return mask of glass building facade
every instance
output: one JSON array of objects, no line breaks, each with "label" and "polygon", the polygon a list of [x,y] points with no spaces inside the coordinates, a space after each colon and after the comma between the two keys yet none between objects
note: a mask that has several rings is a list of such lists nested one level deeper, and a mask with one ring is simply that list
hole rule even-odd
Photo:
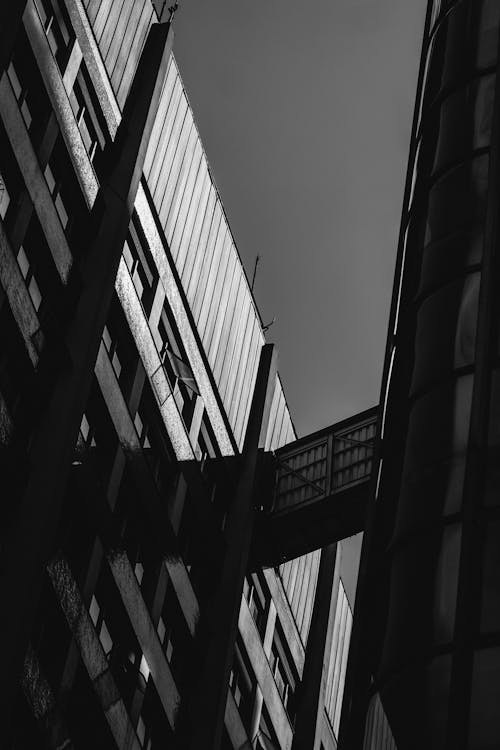
[{"label": "glass building facade", "polygon": [[494,0],[435,0],[428,5],[384,372],[381,403],[379,461],[371,520],[364,549],[360,621],[354,625],[357,650],[351,664],[349,697],[345,705],[340,747],[394,748],[494,748],[500,743],[500,715],[496,705],[500,687],[499,554],[499,484],[498,457],[499,349],[498,152],[500,140],[498,59],[500,4]]}]

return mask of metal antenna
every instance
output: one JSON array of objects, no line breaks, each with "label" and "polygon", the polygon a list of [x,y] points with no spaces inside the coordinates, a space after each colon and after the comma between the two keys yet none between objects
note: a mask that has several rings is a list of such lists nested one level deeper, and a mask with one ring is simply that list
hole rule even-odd
[{"label": "metal antenna", "polygon": [[276,320],[276,316],[273,316],[273,317],[270,323],[267,324],[262,326],[262,330],[264,333],[274,324]]},{"label": "metal antenna", "polygon": [[175,2],[174,5],[170,6],[168,10],[170,14],[168,19],[168,23],[171,24],[173,23],[174,16],[177,11],[179,7],[179,2]]}]

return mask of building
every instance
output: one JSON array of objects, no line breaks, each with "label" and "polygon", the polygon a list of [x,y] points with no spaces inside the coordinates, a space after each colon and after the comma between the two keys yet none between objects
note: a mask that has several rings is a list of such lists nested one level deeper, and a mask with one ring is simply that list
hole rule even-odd
[{"label": "building", "polygon": [[500,141],[498,57],[500,3],[485,0],[433,1],[428,4],[382,390],[380,425],[380,462],[361,564],[360,597],[353,633],[354,650],[350,665],[340,740],[341,748],[400,748],[481,749],[497,747],[500,741],[500,716],[496,702],[500,689],[499,443],[498,416],[499,391],[498,308],[498,178]]},{"label": "building", "polygon": [[[321,553],[309,543],[264,570],[252,530],[259,511],[269,500],[260,486],[266,455],[297,439],[276,368],[275,349],[265,342],[261,322],[211,174],[172,51],[171,9],[149,0],[27,0],[0,8],[0,334],[0,455],[3,502],[0,577],[5,609],[0,626],[4,657],[0,679],[0,704],[4,710],[3,746],[15,748],[158,748],[335,748],[352,615],[356,542],[328,543]],[[364,483],[371,470],[372,412],[328,431],[329,451],[292,474],[305,486],[318,481],[314,471],[335,455],[339,494]]]}]

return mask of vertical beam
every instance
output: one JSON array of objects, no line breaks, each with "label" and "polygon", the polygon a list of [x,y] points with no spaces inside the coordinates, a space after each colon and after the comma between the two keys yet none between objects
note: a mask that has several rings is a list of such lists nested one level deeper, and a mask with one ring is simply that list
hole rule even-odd
[{"label": "vertical beam", "polygon": [[311,624],[309,634],[302,682],[300,688],[299,708],[297,712],[292,750],[318,750],[320,746],[324,710],[326,681],[323,677],[326,661],[326,671],[329,663],[326,658],[330,653],[332,646],[333,626],[336,598],[332,596],[337,552],[337,543],[329,545],[322,550]]},{"label": "vertical beam", "polygon": [[108,167],[109,177],[101,189],[90,217],[89,251],[81,263],[81,292],[73,315],[67,325],[65,343],[69,361],[56,371],[53,362],[40,362],[50,384],[50,393],[43,394],[46,405],[31,440],[27,484],[2,553],[0,584],[9,606],[9,618],[1,618],[0,641],[8,644],[0,680],[0,700],[7,716],[12,715],[12,706],[18,686],[31,623],[35,613],[43,583],[43,572],[54,542],[68,475],[81,418],[90,388],[101,335],[112,298],[117,270],[128,228],[136,194],[167,68],[173,37],[169,24],[154,24],[151,29],[138,66],[114,144],[110,148]]},{"label": "vertical beam", "polygon": [[189,746],[192,750],[219,750],[221,742],[229,679],[237,633],[238,619],[244,579],[247,568],[254,521],[254,494],[260,457],[263,450],[277,370],[277,355],[273,345],[267,344],[262,347],[257,376],[243,450],[241,472],[233,504],[229,510],[225,533],[227,548],[217,593],[212,603],[206,625],[208,629],[204,663],[199,683],[190,707]]}]

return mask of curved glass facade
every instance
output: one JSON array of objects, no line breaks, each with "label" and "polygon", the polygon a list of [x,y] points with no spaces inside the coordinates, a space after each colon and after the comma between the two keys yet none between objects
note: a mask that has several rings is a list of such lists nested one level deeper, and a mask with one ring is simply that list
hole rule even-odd
[{"label": "curved glass facade", "polygon": [[420,99],[417,104],[400,247],[400,270],[396,279],[382,398],[385,405],[383,442],[377,496],[370,606],[376,617],[365,640],[370,667],[398,748],[491,748],[499,746],[500,724],[495,702],[487,697],[500,679],[500,572],[498,503],[500,496],[498,398],[498,186],[498,114],[499,100],[497,78],[500,5],[496,0],[434,0],[429,9],[422,62]]}]

